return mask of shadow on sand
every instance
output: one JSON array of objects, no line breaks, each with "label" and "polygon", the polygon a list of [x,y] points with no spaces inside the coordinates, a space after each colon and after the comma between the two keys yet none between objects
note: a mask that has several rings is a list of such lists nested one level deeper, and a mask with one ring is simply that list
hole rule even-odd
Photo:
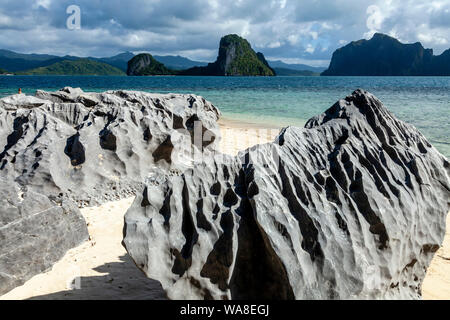
[{"label": "shadow on sand", "polygon": [[75,283],[80,285],[78,289],[63,291],[31,298],[30,300],[163,300],[167,299],[165,294],[159,282],[148,278],[137,268],[129,255],[124,255],[120,257],[120,262],[107,263],[94,269],[95,271],[107,274],[101,276],[81,277]]}]

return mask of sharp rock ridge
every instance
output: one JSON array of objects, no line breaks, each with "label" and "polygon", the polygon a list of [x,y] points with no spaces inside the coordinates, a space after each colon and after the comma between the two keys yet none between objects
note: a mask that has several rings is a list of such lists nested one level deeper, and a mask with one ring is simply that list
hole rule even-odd
[{"label": "sharp rock ridge", "polygon": [[361,89],[335,104],[325,112],[309,120],[304,128],[289,127],[282,130],[274,143],[258,145],[240,153],[237,157],[205,158],[203,163],[187,170],[179,176],[154,171],[125,217],[124,245],[138,267],[150,277],[160,281],[171,299],[420,299],[421,285],[432,257],[441,244],[445,233],[445,218],[450,206],[450,168],[448,160],[435,149],[416,128],[399,120],[373,95]]}]

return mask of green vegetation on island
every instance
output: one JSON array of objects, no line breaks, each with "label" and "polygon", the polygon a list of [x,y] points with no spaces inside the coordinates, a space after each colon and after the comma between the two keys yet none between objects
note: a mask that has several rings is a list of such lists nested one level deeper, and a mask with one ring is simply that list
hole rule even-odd
[{"label": "green vegetation on island", "polygon": [[120,76],[126,74],[121,70],[108,64],[88,59],[79,59],[77,60],[66,60],[52,64],[48,66],[42,67],[20,72],[16,72],[16,74],[21,75],[95,75],[100,76],[113,75]]},{"label": "green vegetation on island", "polygon": [[161,63],[155,59],[154,59],[152,55],[147,53],[144,53],[137,55],[131,59],[128,63],[127,75],[132,76],[139,76],[162,75],[172,75],[176,73],[175,71],[171,70],[166,67]]},{"label": "green vegetation on island", "polygon": [[121,70],[125,73],[126,73],[128,65],[128,61],[132,59],[135,55],[131,52],[124,52],[111,57],[97,58],[88,58],[95,61],[96,61],[105,63],[113,66]]},{"label": "green vegetation on island", "polygon": [[[321,73],[324,69],[298,64],[287,64],[280,61],[267,61],[262,53],[255,53],[248,41],[236,35],[229,35],[222,38],[217,61],[213,63],[209,63],[191,60],[181,56],[153,56],[146,53],[136,56],[131,52],[125,52],[109,57],[99,58],[95,57],[59,56],[44,54],[26,54],[0,49],[0,67],[10,73],[25,75],[125,75],[129,70],[129,74],[144,75],[206,75],[225,76],[229,75],[256,76],[274,75],[279,71],[281,75],[310,75],[307,70]],[[130,71],[128,63],[133,59]],[[94,62],[106,64],[101,67]],[[301,70],[300,74],[294,70]],[[124,71],[119,73],[117,69]],[[91,61],[86,64],[86,60]]]},{"label": "green vegetation on island", "polygon": [[111,57],[98,58],[94,57],[81,58],[67,55],[62,57],[45,54],[26,54],[0,49],[0,74],[38,75],[173,75],[214,76],[316,76],[320,74],[328,76],[450,76],[450,48],[439,55],[433,55],[433,50],[424,48],[420,42],[409,44],[404,44],[394,38],[377,32],[369,41],[364,39],[352,42],[334,52],[328,69],[300,64],[290,64],[277,60],[266,60],[262,53],[256,53],[246,39],[234,34],[225,36],[221,39],[217,58],[215,62],[209,63],[195,61],[179,56],[153,56],[147,53],[140,54],[136,56],[131,52],[124,52]]},{"label": "green vegetation on island", "polygon": [[204,67],[195,67],[180,72],[180,74],[185,75],[210,76],[274,76],[275,74],[274,70],[270,68],[262,53],[257,54],[251,47],[248,41],[237,35],[234,34],[223,37],[220,42],[218,58],[214,63],[211,63]]}]

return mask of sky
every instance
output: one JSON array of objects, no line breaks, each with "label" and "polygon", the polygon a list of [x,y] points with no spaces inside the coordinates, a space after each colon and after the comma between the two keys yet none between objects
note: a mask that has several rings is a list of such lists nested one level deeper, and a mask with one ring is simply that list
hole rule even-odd
[{"label": "sky", "polygon": [[[149,52],[155,55],[181,55],[197,61],[215,61],[220,38],[227,34],[235,33],[247,39],[256,51],[261,51],[269,60],[281,60],[288,63],[304,63],[315,66],[327,66],[334,50],[352,41],[364,38],[368,39],[376,32],[381,32],[395,37],[405,43],[421,42],[425,47],[434,49],[436,55],[450,47],[450,0],[281,0],[77,0],[0,0],[0,48],[25,53],[44,53],[62,55],[94,56],[98,57],[111,56],[125,51],[140,52]],[[80,9],[79,21],[75,11],[70,10],[75,5]]]}]

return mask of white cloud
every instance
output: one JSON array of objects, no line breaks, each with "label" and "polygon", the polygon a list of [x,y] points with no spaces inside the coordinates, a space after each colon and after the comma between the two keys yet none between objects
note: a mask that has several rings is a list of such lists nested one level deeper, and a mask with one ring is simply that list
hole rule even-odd
[{"label": "white cloud", "polygon": [[308,44],[305,49],[305,53],[306,52],[311,54],[314,53],[315,49],[315,47],[310,44]]},{"label": "white cloud", "polygon": [[366,12],[368,16],[366,23],[367,28],[370,30],[379,30],[384,19],[384,17],[379,7],[375,5],[372,5],[367,8]]},{"label": "white cloud", "polygon": [[278,41],[274,42],[269,43],[267,47],[270,48],[277,48],[281,47],[281,43]]},{"label": "white cloud", "polygon": [[35,4],[35,7],[38,8],[40,6],[47,9],[49,8],[51,4],[51,0],[37,0]]},{"label": "white cloud", "polygon": [[448,44],[448,40],[446,38],[438,36],[438,35],[430,33],[418,33],[417,36],[419,40],[426,44],[436,44],[446,45]]},{"label": "white cloud", "polygon": [[4,27],[2,28],[8,27],[13,25],[13,20],[11,18],[6,15],[0,13],[0,27]]},{"label": "white cloud", "polygon": [[292,34],[294,35],[290,35],[287,37],[287,41],[291,44],[290,45],[294,46],[298,44],[299,42],[300,36],[297,34]]},{"label": "white cloud", "polygon": [[[225,34],[236,33],[247,38],[255,49],[270,57],[327,63],[335,49],[351,41],[370,36],[376,31],[392,35],[404,42],[421,42],[439,53],[448,48],[450,40],[450,0],[411,0],[397,1],[375,0],[305,0],[301,1],[273,0],[193,0],[189,2],[182,0],[163,1],[159,0],[114,0],[104,1],[100,7],[98,1],[86,0],[2,0],[0,7],[0,42],[3,48],[23,52],[46,52],[56,54],[69,54],[101,56],[112,55],[125,50],[172,54],[183,53],[193,59],[211,61],[216,58],[219,39]],[[82,8],[82,30],[69,31],[65,28],[67,16],[65,10],[67,6],[75,3]]]}]

